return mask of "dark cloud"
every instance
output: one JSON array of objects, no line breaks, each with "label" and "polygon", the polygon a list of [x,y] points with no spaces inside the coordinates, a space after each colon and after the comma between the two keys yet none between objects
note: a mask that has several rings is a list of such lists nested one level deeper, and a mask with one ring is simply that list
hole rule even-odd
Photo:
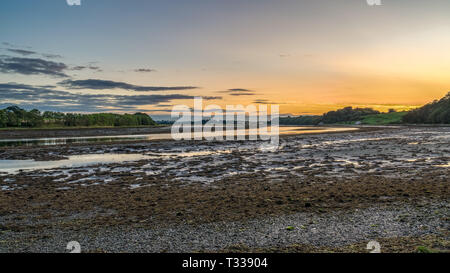
[{"label": "dark cloud", "polygon": [[252,90],[240,88],[235,88],[233,89],[229,89],[226,91],[224,92],[255,92]]},{"label": "dark cloud", "polygon": [[72,67],[71,70],[78,71],[79,71],[83,70],[87,68],[86,66],[74,66],[76,67]]},{"label": "dark cloud", "polygon": [[176,86],[172,87],[152,86],[139,86],[126,83],[122,82],[118,82],[105,80],[91,79],[86,80],[66,80],[59,83],[60,85],[70,89],[87,89],[98,90],[117,89],[130,90],[139,92],[158,91],[170,91],[189,90],[196,89],[199,87],[187,86]]},{"label": "dark cloud", "polygon": [[91,70],[99,71],[99,72],[103,71],[100,67],[96,66],[89,66],[88,68]]},{"label": "dark cloud", "polygon": [[38,88],[51,89],[55,88],[58,86],[52,85],[41,85],[37,87],[40,87]]},{"label": "dark cloud", "polygon": [[8,48],[7,50],[6,48],[7,51],[22,55],[22,56],[26,56],[38,54],[36,52],[27,50],[17,49]]},{"label": "dark cloud", "polygon": [[241,92],[243,93],[231,93],[228,95],[235,96],[253,96],[257,94],[253,93],[247,93]]},{"label": "dark cloud", "polygon": [[145,73],[156,72],[156,70],[152,69],[151,69],[142,68],[138,69],[133,70],[136,72]]},{"label": "dark cloud", "polygon": [[24,48],[31,49],[31,47],[29,46],[22,46],[20,45],[7,42],[2,42],[2,44],[8,47],[13,48]]},{"label": "dark cloud", "polygon": [[270,101],[266,99],[256,99],[258,100],[254,100],[253,103],[256,104],[285,104],[287,103],[282,103],[278,102]]},{"label": "dark cloud", "polygon": [[160,108],[165,107],[171,107],[174,105],[168,104],[158,104],[160,105],[155,105],[155,107],[162,107]]},{"label": "dark cloud", "polygon": [[[155,95],[133,95],[129,96],[123,95],[97,94],[88,94],[74,93],[36,86],[14,83],[4,83],[0,85],[0,100],[3,105],[7,105],[16,104],[22,107],[33,108],[37,108],[43,111],[47,110],[69,112],[94,112],[117,111],[138,111],[140,106],[150,105],[167,104],[175,100],[193,100],[195,96],[179,94]],[[221,97],[202,97],[206,100],[210,100],[221,99]]]},{"label": "dark cloud", "polygon": [[5,50],[9,52],[27,57],[31,55],[41,55],[44,59],[34,58],[19,58],[4,55],[0,56],[0,72],[7,73],[15,73],[28,75],[37,74],[42,74],[60,77],[68,77],[63,70],[73,71],[90,70],[100,72],[104,71],[100,67],[93,65],[94,61],[88,65],[82,65],[70,67],[70,66],[60,62],[56,62],[45,60],[46,59],[53,59],[63,58],[61,55],[48,53],[41,53],[34,51],[17,48],[13,48],[18,47],[5,42],[1,44],[8,46]]},{"label": "dark cloud", "polygon": [[254,100],[253,103],[264,104],[268,102],[268,100],[264,99],[256,99],[258,100]]},{"label": "dark cloud", "polygon": [[100,72],[103,70],[101,68],[97,66],[90,65],[88,66],[75,66],[70,68],[70,70],[77,71],[85,70],[88,69]]},{"label": "dark cloud", "polygon": [[41,59],[37,58],[27,58],[4,56],[0,56],[0,72],[5,73],[14,73],[26,75],[45,75],[57,77],[69,77],[63,72],[68,69],[67,65],[63,63],[54,62]]},{"label": "dark cloud", "polygon": [[145,111],[152,112],[156,112],[171,113],[172,111],[172,109],[150,109],[152,110],[147,110]]},{"label": "dark cloud", "polygon": [[42,56],[49,59],[53,59],[62,58],[62,56],[57,54],[41,54]]},{"label": "dark cloud", "polygon": [[[14,45],[6,42],[3,42],[2,44],[10,48],[5,48],[5,50],[13,53],[23,55],[21,56],[40,55],[45,58],[49,59],[62,58],[62,56],[57,54],[53,54],[41,53],[35,51],[20,49],[21,46]],[[32,48],[30,47],[25,47],[28,48]]]},{"label": "dark cloud", "polygon": [[229,89],[225,91],[219,91],[219,93],[226,93],[232,96],[251,96],[256,95],[255,91],[249,89],[239,88],[232,88],[234,89]]}]

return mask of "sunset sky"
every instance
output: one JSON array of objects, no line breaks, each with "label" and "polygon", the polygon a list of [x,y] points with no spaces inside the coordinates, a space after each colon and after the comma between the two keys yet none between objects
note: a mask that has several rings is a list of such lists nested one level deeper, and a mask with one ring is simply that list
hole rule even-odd
[{"label": "sunset sky", "polygon": [[104,111],[129,112],[144,111],[154,116],[167,116],[174,104],[192,104],[192,97],[203,96],[206,104],[235,104],[268,103],[280,104],[282,114],[318,114],[346,106],[363,106],[385,111],[390,108],[407,109],[421,105],[443,96],[450,91],[450,0],[382,0],[383,6],[369,6],[365,0],[164,0],[157,1],[131,0],[82,0],[82,6],[68,6],[65,0],[1,0],[0,5],[0,108],[11,104],[43,110],[99,112]]}]

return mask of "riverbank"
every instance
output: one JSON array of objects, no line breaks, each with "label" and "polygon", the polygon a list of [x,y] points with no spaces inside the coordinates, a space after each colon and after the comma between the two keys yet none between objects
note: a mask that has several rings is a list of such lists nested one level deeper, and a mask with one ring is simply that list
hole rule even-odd
[{"label": "riverbank", "polygon": [[[42,128],[30,129],[22,128],[6,129],[4,128],[0,129],[0,140],[11,139],[22,139],[27,140],[27,139],[50,138],[67,138],[96,137],[138,135],[161,134],[166,134],[171,133],[171,126],[159,125],[161,126],[141,127],[76,127],[72,128],[68,127],[64,128]],[[280,125],[280,127],[293,127],[304,128],[301,130],[312,131],[309,133],[313,134],[318,133],[314,131],[329,128],[339,128],[351,130],[357,128],[362,131],[366,131],[390,127],[384,126],[351,126],[347,125],[323,126],[306,126]]]},{"label": "riverbank", "polygon": [[25,129],[21,128],[11,129],[0,129],[0,139],[19,139],[42,138],[67,137],[78,137],[101,136],[133,135],[165,133],[170,133],[170,127],[164,126],[154,126],[148,127],[96,127],[90,128],[86,127],[64,128],[47,128]]},{"label": "riverbank", "polygon": [[[105,135],[91,136],[81,136],[63,137],[59,135],[65,135],[65,131],[56,131],[52,132],[58,137],[50,137],[32,138],[24,132],[23,138],[0,139],[0,148],[11,148],[9,151],[23,150],[24,147],[28,148],[32,147],[47,146],[68,146],[73,147],[79,144],[84,145],[109,144],[135,143],[151,141],[171,141],[175,138],[181,139],[192,138],[193,136],[187,133],[172,134],[165,131],[171,131],[171,128],[161,128],[161,130],[146,134],[127,134],[130,130],[114,131],[111,132],[117,135],[106,135],[110,132],[104,128]],[[379,130],[383,128],[375,128],[337,127],[318,127],[312,126],[308,127],[292,126],[280,126],[277,131],[278,135],[281,137],[292,135],[309,134],[317,134],[349,132]],[[204,137],[219,137],[219,140],[225,141],[225,134],[230,133],[225,127],[223,131],[213,132],[204,132]],[[250,133],[257,137],[257,133],[254,133],[249,130],[238,129],[230,131],[233,134],[248,140]],[[270,137],[274,132],[271,128],[267,128],[259,132],[260,141],[263,135]]]}]

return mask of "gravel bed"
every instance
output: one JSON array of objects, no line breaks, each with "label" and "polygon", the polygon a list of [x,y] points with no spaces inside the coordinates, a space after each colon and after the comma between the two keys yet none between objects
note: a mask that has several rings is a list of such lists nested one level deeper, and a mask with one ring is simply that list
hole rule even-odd
[{"label": "gravel bed", "polygon": [[[16,232],[4,231],[0,232],[0,252],[68,252],[66,248],[68,241],[79,241],[83,252],[172,252],[180,253],[200,251],[217,251],[235,245],[245,245],[249,247],[273,247],[297,244],[337,247],[380,238],[407,237],[415,237],[429,235],[442,235],[449,231],[448,212],[449,206],[447,202],[438,202],[424,206],[417,206],[401,204],[384,208],[374,207],[350,211],[341,211],[326,213],[303,213],[274,217],[267,217],[241,222],[219,222],[194,226],[183,224],[170,227],[149,229],[126,227],[110,227],[94,231],[90,230],[80,232],[60,229],[56,230],[47,230],[42,234],[34,234],[30,231],[24,232]],[[447,241],[448,235],[444,235]]]}]

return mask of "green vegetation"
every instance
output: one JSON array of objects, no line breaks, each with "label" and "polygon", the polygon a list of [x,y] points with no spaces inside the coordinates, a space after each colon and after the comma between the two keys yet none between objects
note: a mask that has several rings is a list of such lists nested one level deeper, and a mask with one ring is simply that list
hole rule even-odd
[{"label": "green vegetation", "polygon": [[402,123],[402,118],[407,112],[402,112],[398,113],[392,110],[388,113],[381,113],[370,108],[357,108],[347,107],[336,111],[331,111],[321,116],[306,116],[290,117],[280,118],[280,124],[285,125],[309,125],[332,124],[354,124],[360,122],[361,124],[376,125],[399,123]]},{"label": "green vegetation", "polygon": [[417,248],[417,252],[420,253],[433,253],[433,251],[424,246],[420,246],[418,247]]},{"label": "green vegetation", "polygon": [[29,111],[27,111],[16,106],[11,106],[7,108],[0,110],[0,128],[31,128],[78,127],[107,127],[130,126],[149,126],[156,125],[156,123],[151,117],[144,113],[126,114],[99,113],[93,114],[80,114],[53,112],[49,111],[42,113],[36,109]]},{"label": "green vegetation", "polygon": [[420,108],[411,111],[403,117],[403,121],[407,123],[412,123],[417,124],[421,123],[430,124],[450,124],[450,91],[444,98],[435,101]]},{"label": "green vegetation", "polygon": [[320,123],[321,121],[321,116],[301,116],[293,117],[287,116],[289,117],[281,117],[280,120],[280,124],[285,125],[316,125]]},{"label": "green vegetation", "polygon": [[369,115],[373,115],[380,114],[380,112],[372,109],[370,108],[359,108],[345,107],[345,108],[335,111],[331,111],[323,115],[322,118],[321,122],[325,123],[326,124],[331,124],[343,122],[359,121],[364,117]]},{"label": "green vegetation", "polygon": [[402,123],[402,120],[405,115],[409,113],[405,111],[403,112],[396,112],[382,113],[373,115],[369,115],[362,118],[361,122],[362,124],[371,125],[381,125],[398,124]]},{"label": "green vegetation", "polygon": [[280,124],[285,125],[310,125],[333,124],[346,124],[350,125],[354,124],[373,125],[406,124],[450,124],[450,91],[444,98],[435,101],[420,108],[411,111],[397,112],[393,109],[391,109],[386,113],[380,113],[380,112],[370,108],[357,108],[347,107],[334,111],[327,112],[321,116],[304,116],[280,118]]}]

